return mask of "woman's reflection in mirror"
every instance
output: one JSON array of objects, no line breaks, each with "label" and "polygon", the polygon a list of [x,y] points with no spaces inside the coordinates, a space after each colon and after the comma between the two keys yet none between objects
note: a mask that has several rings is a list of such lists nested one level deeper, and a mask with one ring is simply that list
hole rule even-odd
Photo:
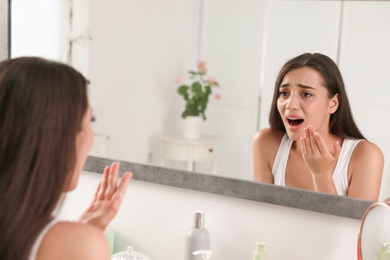
[{"label": "woman's reflection in mirror", "polygon": [[65,64],[32,57],[21,57],[0,62],[0,228],[2,237],[0,241],[0,259],[110,259],[110,251],[107,240],[103,233],[104,229],[117,214],[121,200],[124,195],[132,173],[125,173],[118,185],[118,162],[106,167],[101,181],[91,204],[84,213],[73,222],[61,221],[54,216],[54,212],[65,192],[73,190],[77,185],[80,174],[93,142],[93,134],[90,126],[91,114],[87,94],[87,81],[79,72]]},{"label": "woman's reflection in mirror", "polygon": [[298,188],[371,200],[378,200],[384,163],[384,156],[378,146],[366,140],[354,121],[342,77],[337,65],[332,59],[325,55],[318,53],[305,53],[290,60],[283,66],[276,80],[273,98],[269,116],[270,127],[258,131],[253,138],[254,181]]}]

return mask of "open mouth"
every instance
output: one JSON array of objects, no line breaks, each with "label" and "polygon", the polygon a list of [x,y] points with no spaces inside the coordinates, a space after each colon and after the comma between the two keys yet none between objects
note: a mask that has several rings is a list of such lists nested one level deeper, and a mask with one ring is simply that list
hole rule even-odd
[{"label": "open mouth", "polygon": [[299,118],[287,118],[288,122],[290,126],[297,126],[303,123],[304,121],[303,119]]}]

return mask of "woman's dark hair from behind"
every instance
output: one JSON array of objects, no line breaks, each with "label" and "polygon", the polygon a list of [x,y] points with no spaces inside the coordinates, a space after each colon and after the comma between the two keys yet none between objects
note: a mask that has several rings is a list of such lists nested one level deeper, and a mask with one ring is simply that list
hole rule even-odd
[{"label": "woman's dark hair from behind", "polygon": [[48,222],[70,180],[75,169],[76,157],[76,137],[81,128],[83,117],[88,108],[87,81],[79,72],[65,64],[34,57],[24,57],[6,60],[0,63],[0,210],[0,227],[2,239],[0,245],[0,259],[27,259],[33,244],[38,234]]},{"label": "woman's dark hair from behind", "polygon": [[279,88],[286,74],[292,70],[304,67],[309,67],[319,72],[322,76],[324,80],[323,86],[328,90],[328,97],[331,98],[338,93],[339,106],[336,112],[330,116],[330,120],[329,125],[330,133],[344,138],[361,139],[365,139],[354,121],[342,76],[336,63],[332,59],[325,55],[318,53],[305,53],[286,62],[279,73],[275,83],[274,92],[269,118],[269,123],[272,128],[285,132],[286,132],[282,119],[277,108],[277,102],[279,95]]}]

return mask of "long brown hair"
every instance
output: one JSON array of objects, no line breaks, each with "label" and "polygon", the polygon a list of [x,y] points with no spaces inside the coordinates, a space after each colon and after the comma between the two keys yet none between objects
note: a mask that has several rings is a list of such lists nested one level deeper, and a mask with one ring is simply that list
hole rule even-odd
[{"label": "long brown hair", "polygon": [[34,57],[21,57],[0,62],[0,228],[2,238],[0,244],[0,259],[27,259],[33,243],[41,230],[48,222],[72,176],[76,161],[76,136],[81,129],[82,119],[88,108],[87,81],[79,72],[65,64]]},{"label": "long brown hair", "polygon": [[329,125],[330,133],[344,138],[361,139],[365,139],[354,121],[342,76],[336,63],[332,59],[325,55],[318,53],[304,53],[286,62],[280,71],[276,80],[274,89],[274,93],[269,116],[269,123],[272,128],[285,132],[286,132],[282,119],[277,108],[277,102],[279,95],[279,88],[286,74],[292,70],[304,67],[309,67],[314,69],[320,73],[324,80],[324,86],[328,92],[328,98],[331,98],[338,94],[339,106],[336,112],[331,115],[330,118]]}]

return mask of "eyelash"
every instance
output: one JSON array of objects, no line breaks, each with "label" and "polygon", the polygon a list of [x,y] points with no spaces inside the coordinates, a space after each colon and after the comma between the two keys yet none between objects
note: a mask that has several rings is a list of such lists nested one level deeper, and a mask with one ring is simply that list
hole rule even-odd
[{"label": "eyelash", "polygon": [[279,91],[279,96],[286,96],[287,95],[287,91]]},{"label": "eyelash", "polygon": [[[313,95],[310,93],[305,91],[301,93],[301,96],[306,97],[310,97]],[[286,91],[279,91],[279,96],[284,96],[284,97],[288,95],[288,92]]]}]

